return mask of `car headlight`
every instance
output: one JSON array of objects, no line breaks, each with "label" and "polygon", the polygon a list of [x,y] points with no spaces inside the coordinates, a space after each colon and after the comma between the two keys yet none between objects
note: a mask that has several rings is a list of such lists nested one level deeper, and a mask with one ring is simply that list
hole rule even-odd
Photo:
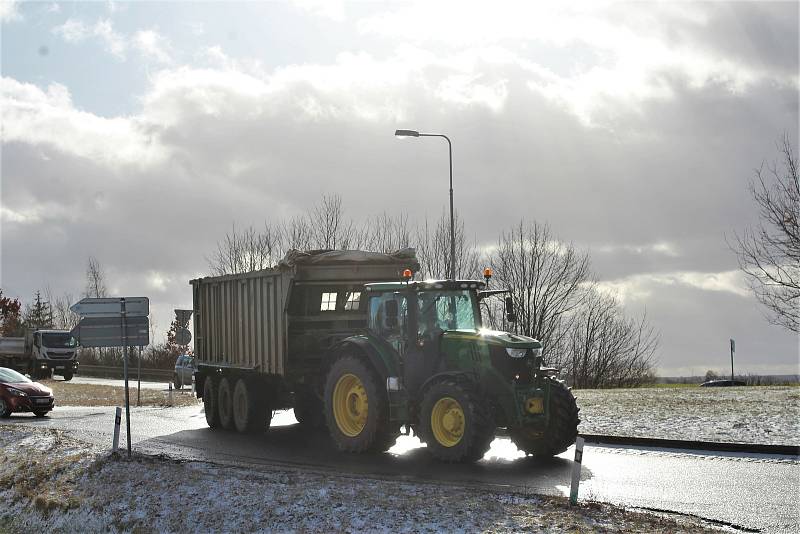
[{"label": "car headlight", "polygon": [[527,349],[511,348],[506,348],[506,351],[509,356],[513,358],[524,358],[527,352]]},{"label": "car headlight", "polygon": [[532,355],[534,358],[539,357],[542,355],[543,348],[541,347],[537,348],[532,349]]},{"label": "car headlight", "polygon": [[8,387],[8,391],[11,396],[27,397],[27,394],[24,392],[15,388]]}]

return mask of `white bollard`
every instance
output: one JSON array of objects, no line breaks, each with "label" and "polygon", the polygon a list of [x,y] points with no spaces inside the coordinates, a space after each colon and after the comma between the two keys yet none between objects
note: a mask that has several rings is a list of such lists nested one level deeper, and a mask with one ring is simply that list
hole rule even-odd
[{"label": "white bollard", "polygon": [[115,414],[115,420],[113,440],[113,445],[112,452],[116,452],[118,449],[120,431],[121,419],[121,411],[122,411],[121,407],[116,407]]},{"label": "white bollard", "polygon": [[575,505],[577,504],[577,500],[580,477],[584,443],[585,441],[583,437],[577,437],[575,445],[575,457],[573,466],[570,497],[570,504]]},{"label": "white bollard", "polygon": [[169,384],[169,396],[168,401],[170,406],[174,405],[173,404],[173,389],[171,381]]}]

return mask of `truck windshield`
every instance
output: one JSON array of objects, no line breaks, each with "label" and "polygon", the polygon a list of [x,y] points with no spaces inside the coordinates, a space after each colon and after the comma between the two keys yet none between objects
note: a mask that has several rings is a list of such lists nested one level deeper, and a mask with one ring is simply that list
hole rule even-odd
[{"label": "truck windshield", "polygon": [[42,333],[42,339],[43,345],[48,348],[75,348],[77,344],[76,340],[69,333]]},{"label": "truck windshield", "polygon": [[438,291],[422,291],[418,293],[419,317],[419,323],[420,335],[435,329],[442,330],[477,330],[478,326],[476,319],[473,298],[473,292],[465,290],[442,290]]}]

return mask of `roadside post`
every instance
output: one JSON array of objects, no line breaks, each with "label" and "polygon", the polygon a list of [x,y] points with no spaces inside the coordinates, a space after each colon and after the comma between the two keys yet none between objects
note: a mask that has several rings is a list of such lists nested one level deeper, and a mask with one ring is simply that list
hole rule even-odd
[{"label": "roadside post", "polygon": [[125,386],[125,400],[127,443],[128,456],[131,457],[130,404],[128,367],[129,359],[129,347],[149,345],[149,299],[145,297],[116,297],[112,298],[85,298],[70,307],[72,311],[82,318],[70,333],[82,347],[121,347],[123,351],[123,367]]},{"label": "roadside post", "polygon": [[139,348],[137,364],[138,364],[137,379],[137,407],[140,407],[141,377],[141,367],[142,351],[142,347],[140,344]]},{"label": "roadside post", "polygon": [[577,501],[580,478],[582,459],[584,445],[585,441],[584,438],[579,436],[576,440],[575,447],[575,455],[572,473],[570,500],[570,505],[576,505]]},{"label": "roadside post", "polygon": [[731,381],[734,381],[734,364],[735,344],[735,340],[731,338],[730,341],[731,364]]},{"label": "roadside post", "polygon": [[112,452],[116,453],[118,449],[120,428],[121,420],[121,408],[116,406],[115,411],[115,421],[113,439],[113,443]]}]

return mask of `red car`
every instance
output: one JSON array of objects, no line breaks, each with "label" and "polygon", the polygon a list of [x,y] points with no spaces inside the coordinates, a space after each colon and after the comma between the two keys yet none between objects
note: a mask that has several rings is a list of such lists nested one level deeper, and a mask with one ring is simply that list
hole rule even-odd
[{"label": "red car", "polygon": [[0,417],[9,417],[12,412],[33,412],[36,417],[43,417],[54,408],[54,397],[51,389],[31,380],[25,376],[11,369],[0,367]]}]

